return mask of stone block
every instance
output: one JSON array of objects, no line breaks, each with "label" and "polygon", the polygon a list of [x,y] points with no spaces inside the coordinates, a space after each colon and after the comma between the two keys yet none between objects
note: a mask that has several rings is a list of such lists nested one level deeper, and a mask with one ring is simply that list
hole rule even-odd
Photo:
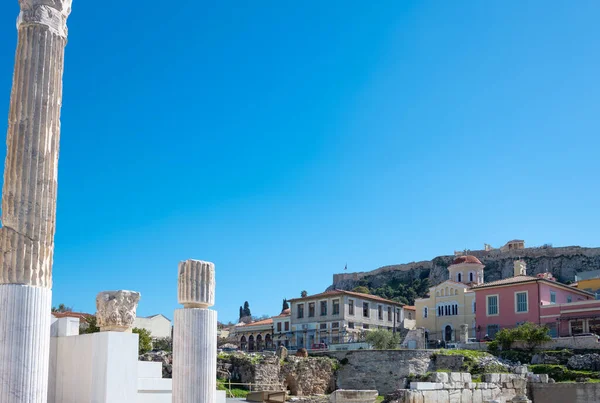
[{"label": "stone block", "polygon": [[411,382],[410,387],[410,389],[415,390],[436,390],[443,389],[443,384],[441,383],[427,382]]},{"label": "stone block", "polygon": [[433,372],[429,377],[430,382],[447,383],[449,382],[449,374],[444,372]]},{"label": "stone block", "polygon": [[527,366],[526,365],[522,365],[520,366],[516,366],[513,371],[515,375],[516,374],[524,376],[527,374],[528,370]]},{"label": "stone block", "polygon": [[432,391],[423,391],[423,399],[424,403],[435,402],[443,402],[448,401],[448,391],[442,390],[434,390]]},{"label": "stone block", "polygon": [[329,398],[331,403],[374,403],[378,396],[378,390],[346,390],[338,389],[331,394]]},{"label": "stone block", "polygon": [[449,382],[443,384],[443,389],[450,390],[457,389],[461,389],[464,387],[464,383],[460,382]]},{"label": "stone block", "polygon": [[407,402],[414,403],[425,403],[423,396],[423,392],[414,390],[411,390],[405,401]]},{"label": "stone block", "polygon": [[476,387],[476,383],[470,382],[465,382],[464,384],[464,388],[469,389],[475,389]]},{"label": "stone block", "polygon": [[471,390],[472,389],[463,389],[462,391],[461,398],[461,402],[472,402],[473,398],[473,394]]},{"label": "stone block", "polygon": [[539,378],[541,383],[548,383],[549,381],[549,375],[547,374],[539,374]]},{"label": "stone block", "polygon": [[450,382],[462,382],[462,374],[457,372],[453,372],[449,374],[449,378]]},{"label": "stone block", "polygon": [[486,382],[478,382],[480,383],[476,383],[476,389],[487,389],[488,387],[488,383]]},{"label": "stone block", "polygon": [[472,382],[472,377],[470,373],[461,373],[461,381],[464,382]]},{"label": "stone block", "polygon": [[[476,390],[472,390],[472,402],[475,403],[479,403],[483,401],[482,392],[482,390],[478,389],[474,389]],[[469,401],[466,402],[469,403]]]},{"label": "stone block", "polygon": [[448,392],[449,396],[449,400],[447,400],[451,403],[461,403],[462,389],[455,389],[453,390],[449,390]]},{"label": "stone block", "polygon": [[512,384],[514,389],[522,389],[526,388],[527,384],[527,381],[524,379],[513,379]]},{"label": "stone block", "polygon": [[485,374],[484,377],[485,382],[490,383],[497,383],[501,382],[501,378],[500,375],[502,374],[493,373],[491,374]]}]

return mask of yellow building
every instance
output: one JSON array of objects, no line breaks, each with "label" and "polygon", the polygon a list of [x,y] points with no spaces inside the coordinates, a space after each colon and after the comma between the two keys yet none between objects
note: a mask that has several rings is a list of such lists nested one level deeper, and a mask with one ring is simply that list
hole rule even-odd
[{"label": "yellow building", "polygon": [[594,293],[596,295],[596,299],[600,299],[600,270],[596,270],[594,271],[584,272],[578,273],[575,277],[576,284],[571,284],[579,289]]},{"label": "yellow building", "polygon": [[458,341],[460,326],[464,324],[469,325],[469,337],[475,337],[475,293],[471,290],[471,286],[484,283],[483,270],[484,266],[475,256],[458,256],[448,268],[449,272],[449,279],[436,286],[430,288],[428,297],[415,300],[416,320],[417,327],[425,328],[427,339],[431,341]]}]

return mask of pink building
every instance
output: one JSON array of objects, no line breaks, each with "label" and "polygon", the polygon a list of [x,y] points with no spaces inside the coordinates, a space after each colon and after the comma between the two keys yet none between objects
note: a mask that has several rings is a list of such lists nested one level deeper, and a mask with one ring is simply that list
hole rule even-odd
[{"label": "pink building", "polygon": [[569,336],[587,333],[592,333],[600,335],[600,300],[587,300],[562,304],[545,305],[541,307],[541,323],[546,325],[552,330],[554,328],[559,336]]},{"label": "pink building", "polygon": [[545,274],[534,277],[526,275],[526,264],[519,260],[515,262],[513,277],[477,285],[472,288],[476,295],[476,339],[482,339],[487,335],[493,338],[496,332],[503,328],[512,328],[524,322],[530,322],[538,324],[548,324],[553,337],[565,334],[564,325],[560,326],[561,313],[554,310],[547,310],[547,307],[570,305],[577,311],[577,304],[594,299],[594,295],[588,292],[555,281],[552,276]]}]

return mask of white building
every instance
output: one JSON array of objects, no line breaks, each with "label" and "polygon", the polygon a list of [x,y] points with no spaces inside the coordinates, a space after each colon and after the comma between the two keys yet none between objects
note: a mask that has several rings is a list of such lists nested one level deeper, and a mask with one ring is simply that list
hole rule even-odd
[{"label": "white building", "polygon": [[390,330],[402,328],[404,319],[403,304],[373,295],[341,290],[335,290],[302,298],[294,299],[288,301],[291,305],[291,347],[302,347],[310,349],[315,344],[319,343],[334,344],[359,341],[367,330],[384,329]]},{"label": "white building", "polygon": [[172,327],[170,319],[161,314],[157,314],[152,316],[144,317],[136,317],[133,326],[135,328],[140,328],[148,330],[150,333],[152,338],[172,338]]}]

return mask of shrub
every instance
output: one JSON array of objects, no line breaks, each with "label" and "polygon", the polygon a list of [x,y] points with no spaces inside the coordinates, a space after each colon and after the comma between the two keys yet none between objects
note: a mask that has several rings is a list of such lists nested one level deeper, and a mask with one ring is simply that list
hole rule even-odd
[{"label": "shrub", "polygon": [[144,354],[152,350],[152,340],[150,332],[148,330],[139,328],[133,328],[131,333],[135,333],[139,335],[139,355]]},{"label": "shrub", "polygon": [[499,346],[497,341],[493,341],[489,343],[488,342],[487,349],[488,347],[488,352],[494,355],[497,355],[499,351]]},{"label": "shrub", "polygon": [[532,372],[536,374],[547,374],[557,382],[564,382],[575,381],[581,378],[600,379],[600,372],[594,371],[571,370],[563,365],[541,364],[537,364],[529,367]]},{"label": "shrub", "polygon": [[551,340],[548,327],[541,326],[528,322],[526,322],[515,328],[509,329],[505,328],[496,333],[495,340],[499,343],[503,350],[509,350],[515,341],[521,341],[525,343],[525,348],[531,351],[536,347],[542,344],[543,342]]},{"label": "shrub", "polygon": [[153,349],[156,351],[163,351],[172,352],[172,338],[168,337],[164,337],[166,338],[158,338],[153,341]]},{"label": "shrub", "polygon": [[376,349],[382,350],[385,349],[396,349],[400,343],[400,337],[399,333],[394,333],[390,331],[382,329],[377,330],[369,331],[366,336],[366,341],[370,344]]}]

